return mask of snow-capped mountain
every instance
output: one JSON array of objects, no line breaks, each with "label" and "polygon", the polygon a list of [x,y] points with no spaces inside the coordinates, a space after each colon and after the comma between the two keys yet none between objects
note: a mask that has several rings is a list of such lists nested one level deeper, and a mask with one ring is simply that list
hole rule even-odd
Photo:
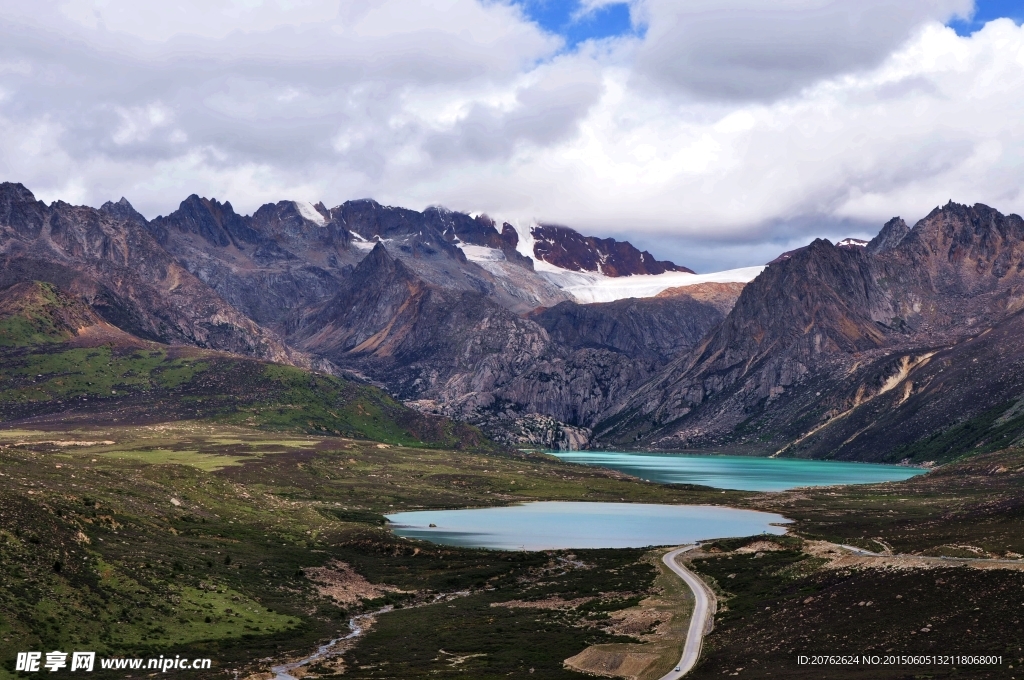
[{"label": "snow-capped mountain", "polygon": [[[251,215],[238,215],[229,203],[192,195],[170,214],[148,220],[123,200],[97,208],[42,205],[21,185],[0,185],[0,215],[10,215],[11,226],[0,225],[0,255],[8,253],[3,279],[8,283],[48,275],[57,286],[76,280],[100,315],[148,338],[302,362],[369,379],[404,400],[481,425],[495,437],[552,446],[587,442],[586,428],[627,397],[660,366],[695,345],[727,313],[743,286],[734,282],[704,291],[702,281],[749,281],[760,268],[702,276],[619,241],[584,236],[569,228],[533,225],[527,230],[435,206],[420,212],[360,199],[333,207],[291,200],[265,204]],[[63,222],[77,224],[84,233],[92,223],[104,225],[109,243],[134,242],[132,271],[146,271],[168,291],[164,295],[112,267],[104,249],[72,247],[57,238],[68,231]],[[61,222],[42,238],[35,227],[49,219]],[[676,290],[670,297],[654,297],[670,287]],[[167,300],[172,300],[177,317],[167,313]],[[226,319],[240,330],[227,333]]]},{"label": "snow-capped mountain", "polygon": [[[838,241],[834,246],[846,249],[855,249],[866,248],[870,242],[858,238],[848,237]],[[784,252],[767,264],[776,264],[786,260],[790,259],[797,254],[806,251],[809,246],[804,246],[793,250]]]},{"label": "snow-capped mountain", "polygon": [[746,283],[756,277],[765,267],[759,266],[701,274],[668,261],[659,261],[647,251],[640,251],[628,242],[584,236],[569,227],[534,224],[525,228],[517,228],[505,222],[502,233],[514,230],[516,251],[533,262],[532,271],[525,273],[521,267],[511,268],[505,265],[507,251],[463,243],[457,243],[468,259],[498,277],[514,280],[517,286],[550,292],[552,287],[578,303],[599,303],[631,298],[651,298],[668,289],[707,283]]},{"label": "snow-capped mountain", "polygon": [[841,240],[836,243],[837,246],[842,247],[846,247],[850,246],[855,247],[866,247],[869,242],[863,239],[849,237]]},{"label": "snow-capped mountain", "polygon": [[105,322],[147,340],[202,347],[307,366],[372,381],[407,403],[476,424],[503,442],[553,447],[596,445],[683,448],[690,446],[800,447],[801,454],[893,461],[966,417],[972,446],[1024,440],[1024,416],[1018,414],[1024,366],[1019,340],[1024,319],[1024,220],[979,205],[939,207],[913,228],[893,217],[870,242],[820,240],[784,255],[768,266],[699,275],[619,241],[589,237],[564,227],[500,225],[489,218],[437,208],[415,211],[358,199],[329,208],[292,199],[266,204],[250,215],[239,215],[228,202],[191,195],[173,213],[147,221],[126,199],[97,208],[40,202],[21,184],[1,183],[0,191],[0,288],[36,280],[48,282],[84,303]]},{"label": "snow-capped mountain", "polygon": [[538,260],[566,270],[593,272],[612,277],[620,277],[636,275],[655,275],[667,272],[695,273],[689,269],[667,261],[659,261],[647,251],[640,251],[628,242],[584,236],[575,230],[564,226],[538,224],[530,227],[528,240],[521,238],[521,243],[529,250],[526,254]]},{"label": "snow-capped mountain", "polygon": [[550,286],[565,294],[567,298],[579,303],[600,303],[632,298],[653,298],[665,290],[705,283],[746,283],[752,280],[764,269],[763,265],[703,274],[697,274],[686,271],[668,271],[658,274],[639,274],[628,276],[610,276],[601,272],[568,270],[538,259],[534,259],[534,271],[528,274],[503,266],[504,257],[501,251],[477,246],[461,246],[469,260],[476,263],[496,276],[516,280],[517,285],[544,288]]}]

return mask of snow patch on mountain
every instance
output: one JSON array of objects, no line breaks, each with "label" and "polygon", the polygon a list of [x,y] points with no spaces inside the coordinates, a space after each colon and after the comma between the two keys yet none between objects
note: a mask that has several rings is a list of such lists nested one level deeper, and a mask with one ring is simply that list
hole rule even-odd
[{"label": "snow patch on mountain", "polygon": [[572,296],[555,285],[518,263],[510,262],[502,250],[483,246],[477,246],[456,242],[457,246],[462,249],[468,260],[475,263],[494,276],[496,283],[507,293],[514,298],[521,300],[527,309],[539,307],[550,307],[564,301],[573,300]]},{"label": "snow patch on mountain", "polygon": [[324,226],[326,224],[326,220],[312,204],[306,201],[293,201],[298,211],[303,218],[320,226]]},{"label": "snow patch on mountain", "polygon": [[372,251],[378,243],[382,243],[386,248],[394,243],[394,239],[386,238],[380,238],[379,236],[375,236],[372,240],[367,240],[361,235],[355,232],[351,231],[349,232],[354,237],[350,244],[360,250],[366,252]]},{"label": "snow patch on mountain", "polygon": [[505,261],[506,257],[501,250],[484,246],[479,246],[466,244],[456,240],[455,244],[462,249],[468,260],[479,263],[486,262]]},{"label": "snow patch on mountain", "polygon": [[[756,266],[706,274],[693,274],[682,272],[667,272],[656,275],[636,275],[621,277],[610,277],[598,272],[580,272],[564,269],[538,259],[533,254],[534,237],[529,231],[516,227],[520,237],[516,249],[534,261],[534,271],[532,277],[566,294],[578,303],[610,302],[621,299],[653,297],[669,288],[707,283],[750,282],[766,267]],[[498,249],[459,243],[460,247],[469,259],[498,277],[505,278],[514,274],[519,286],[524,284],[523,278],[529,274],[520,267],[511,268],[505,264],[506,260],[504,253]]]},{"label": "snow patch on mountain", "polygon": [[571,295],[579,303],[590,303],[609,302],[621,299],[653,297],[669,288],[682,287],[704,283],[750,282],[765,269],[764,265],[704,274],[691,274],[683,272],[667,272],[656,275],[636,275],[625,277],[610,277],[590,272],[575,272],[564,270],[558,272],[544,271],[539,274]]}]

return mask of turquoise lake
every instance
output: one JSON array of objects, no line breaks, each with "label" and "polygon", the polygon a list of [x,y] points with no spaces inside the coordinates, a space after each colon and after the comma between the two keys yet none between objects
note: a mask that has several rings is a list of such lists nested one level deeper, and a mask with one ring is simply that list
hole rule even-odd
[{"label": "turquoise lake", "polygon": [[791,521],[778,514],[716,506],[578,502],[534,502],[521,505],[502,507],[404,512],[386,515],[397,535],[447,545],[508,550],[618,548],[677,545],[715,538],[753,535],[762,533],[783,534],[785,529],[776,525]]},{"label": "turquoise lake", "polygon": [[875,483],[890,481],[901,481],[926,472],[922,469],[902,466],[846,462],[734,456],[629,453],[597,451],[562,451],[549,453],[565,461],[609,468],[647,480],[662,483],[701,485],[724,489],[755,491],[781,491],[798,487]]}]

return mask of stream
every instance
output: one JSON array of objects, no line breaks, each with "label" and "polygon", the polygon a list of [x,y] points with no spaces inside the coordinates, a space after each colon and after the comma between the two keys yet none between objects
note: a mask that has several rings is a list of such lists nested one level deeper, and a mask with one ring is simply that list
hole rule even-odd
[{"label": "stream", "polygon": [[[345,636],[333,639],[317,648],[316,652],[307,657],[295,661],[273,666],[269,669],[274,674],[272,680],[300,680],[289,673],[298,668],[319,660],[333,657],[343,653],[349,649],[349,645],[341,645],[348,641],[354,640],[363,634],[366,623],[373,620],[378,615],[392,611],[394,606],[388,605],[380,609],[353,617],[349,621],[350,632]],[[455,591],[457,592],[435,594],[433,600],[412,605],[407,607],[419,607],[469,595],[470,591]]]},{"label": "stream", "polygon": [[273,680],[299,680],[289,673],[300,667],[321,659],[325,659],[345,651],[345,649],[333,649],[340,643],[357,638],[364,632],[363,623],[374,618],[378,615],[393,610],[392,605],[388,605],[378,610],[353,617],[349,621],[350,632],[345,636],[334,639],[323,645],[319,646],[316,652],[309,656],[296,661],[275,666],[270,669],[273,674]]}]

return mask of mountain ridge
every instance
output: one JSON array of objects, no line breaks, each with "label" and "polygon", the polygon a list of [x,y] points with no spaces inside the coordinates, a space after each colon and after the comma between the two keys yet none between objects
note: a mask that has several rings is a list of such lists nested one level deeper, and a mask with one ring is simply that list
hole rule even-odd
[{"label": "mountain ridge", "polygon": [[[593,321],[620,339],[612,344],[579,346],[554,340],[532,315],[537,308],[553,309],[573,296],[534,273],[533,260],[519,252],[519,232],[507,223],[499,226],[485,215],[472,216],[435,207],[422,212],[385,206],[368,199],[350,201],[331,209],[289,201],[265,204],[250,216],[239,215],[230,204],[192,194],[168,215],[147,220],[125,199],[105,203],[100,209],[63,207],[74,230],[84,230],[87,223],[101,224],[112,241],[120,231],[144,244],[122,260],[136,262],[138,272],[95,270],[98,256],[79,249],[74,257],[75,274],[88,269],[96,287],[107,286],[104,276],[133,281],[132,292],[149,289],[148,298],[131,300],[151,327],[162,313],[160,305],[178,293],[191,301],[184,312],[194,315],[212,300],[227,318],[276,344],[267,358],[359,377],[434,412],[478,423],[499,439],[511,442],[504,423],[515,421],[516,432],[543,422],[542,443],[569,432],[572,447],[587,443],[586,427],[677,351],[686,349],[723,315],[685,298],[594,308]],[[0,238],[0,252],[17,250],[8,271],[12,281],[28,279],[64,263],[44,235],[22,247],[24,239]],[[98,308],[112,324],[148,339],[266,356],[217,336],[208,338],[154,331]],[[12,215],[35,211],[50,221],[57,207],[45,207],[18,184]],[[660,325],[663,348],[652,353],[636,352],[650,324]],[[671,317],[690,325],[681,338],[669,340],[663,324]],[[72,276],[43,276],[77,294],[81,287]],[[156,293],[166,276],[151,274],[153,268],[182,274]],[[579,307],[563,307],[544,316],[553,325],[555,316]],[[703,310],[697,318],[685,319],[684,307]],[[628,243],[618,243],[622,252],[638,254]]]},{"label": "mountain ridge", "polygon": [[[667,450],[726,447],[757,453],[886,460],[951,452],[921,442],[968,441],[958,428],[983,426],[1015,441],[1016,416],[1010,414],[1024,387],[1001,367],[965,373],[958,384],[944,379],[961,362],[999,355],[1008,366],[1017,366],[1017,352],[1010,346],[1024,302],[1024,220],[980,204],[939,206],[912,227],[893,217],[871,241],[818,239],[775,260],[750,282],[708,282],[627,244],[548,225],[525,234],[509,224],[433,206],[421,212],[361,199],[333,207],[288,201],[264,204],[251,215],[239,215],[228,202],[191,195],[172,213],[148,221],[123,198],[96,209],[56,202],[47,207],[20,184],[0,184],[0,288],[41,279],[86,303],[107,330],[158,342],[216,350],[357,377],[422,410],[472,423],[501,442],[552,447],[622,447]],[[586,304],[574,299],[573,286],[642,279],[645,297]],[[557,234],[571,249],[548,237],[544,252],[573,270],[524,254],[536,248],[538,234]],[[881,434],[901,412],[907,435],[887,438]]]},{"label": "mountain ridge", "polygon": [[398,403],[378,389],[299,368],[218,351],[186,346],[172,346],[138,338],[108,324],[83,301],[47,282],[22,282],[0,290],[0,354],[5,370],[0,379],[0,426],[7,428],[27,426],[34,428],[64,427],[72,423],[95,425],[160,423],[175,420],[195,420],[237,424],[263,429],[358,437],[397,444],[497,451],[478,431],[467,425],[414,411]]},{"label": "mountain ridge", "polygon": [[[866,419],[861,415],[879,405],[871,402],[880,395],[903,395],[890,408],[921,408],[922,399],[911,396],[928,391],[915,376],[927,373],[929,358],[946,351],[960,357],[966,350],[953,349],[961,342],[1013,321],[1024,302],[1024,220],[1015,215],[1004,216],[986,205],[965,206],[951,203],[935,209],[910,230],[896,217],[866,247],[840,248],[820,239],[772,266],[745,288],[726,320],[706,337],[698,349],[667,366],[596,432],[608,444],[640,443],[653,448],[684,448],[745,444],[767,452],[800,452],[814,457],[877,457],[856,443],[877,423],[899,421],[880,412]],[[932,436],[998,406],[991,397],[948,412],[946,424],[939,419],[919,431],[920,437]],[[947,384],[950,390],[1004,395],[1023,386],[996,388],[996,383],[1007,383],[1002,370],[992,370],[961,384]],[[883,448],[883,458],[900,455],[895,444]]]},{"label": "mountain ridge", "polygon": [[0,288],[26,281],[45,280],[86,299],[102,318],[121,329],[145,339],[207,347],[312,366],[313,360],[294,353],[276,336],[236,310],[173,259],[143,226],[96,209],[59,202],[46,206],[20,184],[1,183],[0,192]]}]

